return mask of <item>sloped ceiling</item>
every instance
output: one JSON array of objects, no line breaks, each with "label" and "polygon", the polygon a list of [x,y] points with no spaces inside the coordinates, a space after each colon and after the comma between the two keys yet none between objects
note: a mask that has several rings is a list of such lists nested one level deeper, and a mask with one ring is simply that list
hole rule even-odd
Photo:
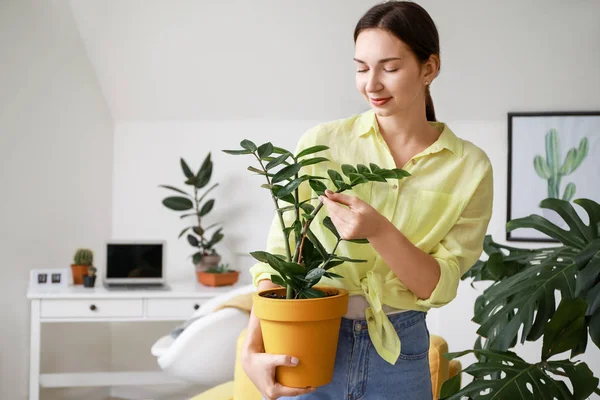
[{"label": "sloped ceiling", "polygon": [[352,31],[357,20],[374,1],[352,0],[335,1],[324,7],[323,0],[295,2],[284,0],[213,0],[177,1],[157,0],[82,1],[72,0],[71,6],[85,46],[115,120],[178,120],[266,118],[317,119],[336,118],[364,110],[366,106],[354,89],[354,76]]}]

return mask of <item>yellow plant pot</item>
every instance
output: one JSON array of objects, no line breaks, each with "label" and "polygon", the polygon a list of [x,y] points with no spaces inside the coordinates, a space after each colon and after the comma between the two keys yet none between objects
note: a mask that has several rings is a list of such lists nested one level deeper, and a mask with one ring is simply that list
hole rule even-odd
[{"label": "yellow plant pot", "polygon": [[333,375],[341,318],[347,312],[348,300],[348,294],[347,290],[331,287],[313,287],[317,289],[333,295],[321,298],[311,299],[285,299],[264,297],[265,294],[274,293],[285,296],[286,288],[263,290],[253,295],[253,311],[260,321],[264,344],[266,353],[293,356],[299,358],[299,364],[294,367],[276,367],[276,381],[285,386],[298,388],[323,386],[331,381]]}]

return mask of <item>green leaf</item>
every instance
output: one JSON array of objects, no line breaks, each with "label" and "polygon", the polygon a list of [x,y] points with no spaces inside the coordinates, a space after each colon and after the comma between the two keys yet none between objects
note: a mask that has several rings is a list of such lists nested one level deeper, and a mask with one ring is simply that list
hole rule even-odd
[{"label": "green leaf", "polygon": [[288,157],[289,159],[290,155],[289,153],[285,153],[270,161],[269,161],[265,167],[266,171],[274,168],[286,162],[286,161]]},{"label": "green leaf", "polygon": [[202,207],[199,213],[200,217],[202,217],[207,214],[211,211],[214,205],[215,201],[214,199],[210,199],[212,200],[208,200]]},{"label": "green leaf", "polygon": [[258,147],[258,151],[257,151],[259,158],[263,159],[268,156],[272,154],[274,150],[273,145],[269,142],[268,142]]},{"label": "green leaf", "polygon": [[239,155],[252,154],[252,151],[248,150],[221,150],[225,153],[232,155]]},{"label": "green leaf", "polygon": [[187,235],[187,239],[189,243],[189,244],[195,247],[198,247],[199,243],[198,239],[194,236],[190,234]]},{"label": "green leaf", "polygon": [[329,216],[328,216],[323,219],[323,226],[324,226],[333,233],[335,237],[339,240],[341,239],[341,238],[337,230],[337,229]]},{"label": "green leaf", "polygon": [[326,272],[324,269],[320,268],[317,268],[310,270],[307,274],[305,278],[308,281],[314,281],[316,284]]},{"label": "green leaf", "polygon": [[275,284],[285,287],[287,286],[285,281],[280,276],[276,275],[271,275],[271,281]]},{"label": "green leaf", "polygon": [[192,197],[189,194],[182,190],[172,186],[164,185],[159,185],[159,187],[161,187],[169,189],[180,193],[185,195],[189,197]]},{"label": "green leaf", "polygon": [[212,236],[206,247],[209,248],[211,248],[216,244],[221,241],[224,237],[224,236],[221,232],[222,229],[218,229],[220,230],[215,231]]},{"label": "green leaf", "polygon": [[319,196],[324,194],[325,190],[327,190],[327,186],[323,183],[321,181],[310,179],[309,184],[311,187],[315,192]]},{"label": "green leaf", "polygon": [[191,200],[185,197],[177,196],[171,196],[173,197],[168,197],[163,200],[163,205],[172,210],[177,211],[184,211],[189,210],[193,208],[193,204]]},{"label": "green leaf", "polygon": [[454,376],[443,383],[440,394],[440,398],[447,398],[459,392],[461,385],[461,374],[459,373]]},{"label": "green leaf", "polygon": [[599,311],[592,315],[590,319],[589,324],[589,335],[596,347],[600,348],[600,311]]},{"label": "green leaf", "polygon": [[255,252],[250,252],[250,255],[258,261],[264,263],[268,263],[268,256],[266,256],[271,254],[263,251],[253,251]]},{"label": "green leaf", "polygon": [[252,166],[250,166],[246,169],[249,171],[254,172],[261,175],[266,175],[268,174],[264,171],[256,168]]},{"label": "green leaf", "polygon": [[345,241],[353,243],[362,244],[366,244],[370,243],[368,239],[364,238],[365,239],[344,239]]},{"label": "green leaf", "polygon": [[186,178],[191,179],[195,178],[195,176],[192,172],[188,165],[182,157],[180,160],[181,167]]},{"label": "green leaf", "polygon": [[333,268],[344,263],[344,261],[338,260],[334,260],[332,259],[325,263],[322,268],[326,270],[332,269]]},{"label": "green leaf", "polygon": [[203,236],[205,230],[200,227],[196,226],[193,226],[192,229],[198,236]]},{"label": "green leaf", "polygon": [[298,159],[304,156],[311,154],[329,149],[329,147],[322,145],[318,145],[316,146],[310,147],[301,151],[296,157]]},{"label": "green leaf", "polygon": [[600,224],[600,204],[590,199],[577,199],[572,202],[582,207],[588,215],[589,221],[589,227],[591,234],[591,236],[595,238],[598,237],[598,228]]},{"label": "green leaf", "polygon": [[244,139],[240,144],[241,147],[249,151],[254,152],[257,150],[257,146],[251,141],[246,139]]},{"label": "green leaf", "polygon": [[362,164],[357,164],[357,169],[359,174],[365,175],[366,174],[370,174],[371,172],[371,171],[366,165]]},{"label": "green leaf", "polygon": [[352,174],[358,174],[358,172],[354,166],[347,164],[343,164],[341,167],[342,171],[344,174],[352,179],[353,178],[349,175]]},{"label": "green leaf", "polygon": [[382,170],[380,169],[382,168],[377,165],[373,163],[370,163],[369,165],[371,169],[371,170],[374,174],[377,170]]},{"label": "green leaf", "polygon": [[315,235],[314,235],[313,231],[309,228],[307,232],[307,237],[308,237],[315,248],[319,253],[322,259],[326,259],[328,256],[328,254],[326,250]]},{"label": "green leaf", "polygon": [[315,207],[311,204],[304,202],[300,204],[300,206],[307,214],[311,214],[314,211]]},{"label": "green leaf", "polygon": [[300,177],[286,184],[282,189],[282,190],[277,193],[277,198],[282,198],[289,195],[300,186],[300,185],[304,180],[304,179]]},{"label": "green leaf", "polygon": [[337,188],[338,189],[342,189],[346,185],[342,176],[336,171],[330,168],[327,172],[333,183]]},{"label": "green leaf", "polygon": [[[449,382],[442,390],[442,400],[457,400],[467,397],[477,399],[548,399],[552,398],[565,399],[585,399],[597,388],[598,381],[584,363],[574,363],[570,361],[551,361],[547,363],[548,369],[556,371],[563,368],[574,389],[573,394],[562,381],[554,379],[545,369],[543,364],[529,364],[512,352],[501,352],[485,350],[470,350],[461,352],[445,354],[446,358],[453,359],[473,352],[478,358],[484,356],[484,361],[480,361],[471,365],[463,371],[473,376],[474,380],[461,390],[456,391],[457,382]],[[487,395],[480,394],[489,391]],[[529,391],[530,386],[533,392]]]},{"label": "green leaf", "polygon": [[211,153],[208,154],[203,163],[197,174],[196,179],[196,187],[200,189],[207,185],[210,180],[212,174],[213,164],[211,160]]},{"label": "green leaf", "polygon": [[383,182],[385,182],[384,183],[388,181],[385,178],[379,174],[371,173],[367,173],[369,174],[364,174],[362,175],[370,181]]},{"label": "green leaf", "polygon": [[186,232],[191,228],[193,228],[193,226],[189,226],[185,228],[179,233],[178,238],[182,238],[180,237],[184,235],[182,234],[186,234],[184,233]]},{"label": "green leaf", "polygon": [[277,154],[288,154],[290,156],[293,154],[290,151],[280,147],[274,146],[274,150],[273,152]]},{"label": "green leaf", "polygon": [[342,261],[346,262],[361,263],[367,262],[367,260],[357,259],[353,259],[346,257],[334,255],[333,258],[333,259]]},{"label": "green leaf", "polygon": [[544,361],[548,360],[552,356],[575,348],[579,343],[582,333],[585,329],[585,316],[587,307],[587,303],[581,298],[573,299],[562,299],[560,304],[552,318],[546,325],[543,338],[542,359]]},{"label": "green leaf", "polygon": [[292,177],[296,175],[300,170],[302,166],[301,164],[293,164],[283,168],[274,175],[272,179],[272,183],[277,183],[283,181]]},{"label": "green leaf", "polygon": [[307,159],[300,161],[300,163],[302,166],[303,167],[319,163],[329,161],[327,158],[321,157],[317,157],[313,158]]},{"label": "green leaf", "polygon": [[192,258],[193,264],[198,264],[201,260],[203,257],[203,253],[201,252],[197,252],[193,254]]},{"label": "green leaf", "polygon": [[340,275],[332,272],[325,272],[323,276],[324,276],[331,279],[336,278],[342,278],[344,277]]},{"label": "green leaf", "polygon": [[354,186],[355,186],[362,183],[368,183],[369,181],[367,178],[362,175],[353,173],[349,173],[349,177],[351,181],[351,185]]}]

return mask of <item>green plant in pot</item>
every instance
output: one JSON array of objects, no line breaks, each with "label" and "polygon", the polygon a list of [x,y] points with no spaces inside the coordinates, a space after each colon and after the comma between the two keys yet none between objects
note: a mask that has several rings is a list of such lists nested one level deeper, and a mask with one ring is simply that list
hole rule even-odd
[{"label": "green plant in pot", "polygon": [[74,260],[72,265],[71,263],[71,268],[73,280],[73,285],[79,285],[83,284],[83,277],[88,274],[88,269],[93,263],[93,259],[94,255],[92,250],[85,248],[77,249],[74,255]]},{"label": "green plant in pot", "polygon": [[219,264],[218,266],[214,266],[209,268],[204,271],[197,271],[199,282],[207,286],[211,286],[215,287],[232,285],[236,283],[239,277],[239,271],[230,269],[228,264]]},{"label": "green plant in pot", "polygon": [[[248,167],[249,171],[261,175],[267,182],[261,186],[268,191],[275,207],[285,245],[285,254],[273,254],[263,251],[255,251],[250,253],[255,259],[271,266],[276,273],[271,276],[272,282],[281,286],[281,289],[270,289],[254,294],[253,301],[254,312],[260,321],[266,353],[294,355],[303,361],[296,367],[279,367],[276,371],[276,380],[284,386],[294,387],[321,386],[331,381],[341,318],[347,312],[348,292],[337,287],[316,286],[322,277],[340,278],[332,269],[345,262],[364,262],[364,260],[353,260],[336,254],[339,244],[343,241],[330,218],[326,216],[321,222],[337,240],[332,250],[325,248],[310,227],[323,205],[317,199],[328,188],[324,181],[333,185],[334,191],[340,193],[370,181],[385,182],[389,179],[401,179],[411,174],[401,169],[383,169],[374,164],[353,166],[341,165],[342,173],[328,168],[327,177],[301,174],[303,167],[330,161],[323,157],[308,157],[329,148],[321,145],[309,147],[294,154],[288,150],[265,143],[259,146],[248,140],[242,140],[240,150],[223,150],[228,154],[253,156],[258,165]],[[316,197],[300,198],[299,185],[309,185]],[[286,226],[284,212],[293,214],[292,222]],[[369,243],[366,239],[347,240],[354,243]]]},{"label": "green plant in pot", "polygon": [[[588,215],[589,223],[585,224],[571,203],[562,199],[548,198],[540,202],[540,207],[555,211],[570,229],[565,230],[539,215],[532,215],[510,221],[506,226],[509,231],[521,228],[533,228],[561,242],[560,246],[546,248],[526,249],[511,247],[494,242],[490,236],[485,237],[484,250],[489,256],[487,260],[478,262],[461,278],[492,282],[475,301],[473,321],[480,325],[476,342],[473,349],[446,355],[449,360],[472,352],[478,361],[463,370],[475,379],[465,387],[460,389],[460,374],[443,384],[441,395],[443,399],[459,399],[465,396],[474,399],[585,399],[593,393],[599,394],[598,381],[586,363],[573,359],[586,351],[589,337],[596,348],[600,346],[600,205],[591,199],[574,200]],[[542,348],[539,362],[531,363],[525,361],[510,349],[527,341],[534,342],[542,339]],[[569,380],[572,390],[564,383]],[[561,295],[557,308],[557,294]]]},{"label": "green plant in pot", "polygon": [[95,285],[97,268],[93,266],[89,266],[88,269],[87,275],[83,275],[83,283],[84,287],[93,288]]},{"label": "green plant in pot", "polygon": [[178,239],[187,233],[186,237],[189,244],[198,250],[191,255],[192,261],[198,270],[203,270],[219,265],[221,258],[214,246],[224,238],[221,227],[213,231],[209,236],[208,232],[219,224],[204,225],[203,220],[214,207],[215,199],[206,199],[206,196],[219,185],[216,183],[209,188],[200,193],[209,183],[212,175],[213,165],[209,152],[199,169],[195,174],[182,157],[180,163],[185,179],[184,184],[191,188],[191,193],[169,185],[159,185],[179,194],[165,198],[162,202],[164,206],[174,211],[182,213],[180,219],[189,218],[193,219],[193,224],[186,227],[179,233]]}]

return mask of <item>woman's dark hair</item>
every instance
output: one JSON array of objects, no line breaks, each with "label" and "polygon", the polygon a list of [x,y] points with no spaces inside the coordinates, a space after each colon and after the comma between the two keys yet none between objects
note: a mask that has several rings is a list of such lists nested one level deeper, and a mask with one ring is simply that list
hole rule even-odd
[{"label": "woman's dark hair", "polygon": [[[373,28],[385,29],[390,32],[411,48],[417,59],[424,63],[428,60],[431,55],[436,55],[439,59],[440,49],[438,32],[434,22],[426,10],[419,5],[409,1],[390,1],[371,7],[357,23],[354,33],[354,42],[362,30]],[[436,121],[435,111],[428,84],[426,90],[426,116],[428,121]]]}]

